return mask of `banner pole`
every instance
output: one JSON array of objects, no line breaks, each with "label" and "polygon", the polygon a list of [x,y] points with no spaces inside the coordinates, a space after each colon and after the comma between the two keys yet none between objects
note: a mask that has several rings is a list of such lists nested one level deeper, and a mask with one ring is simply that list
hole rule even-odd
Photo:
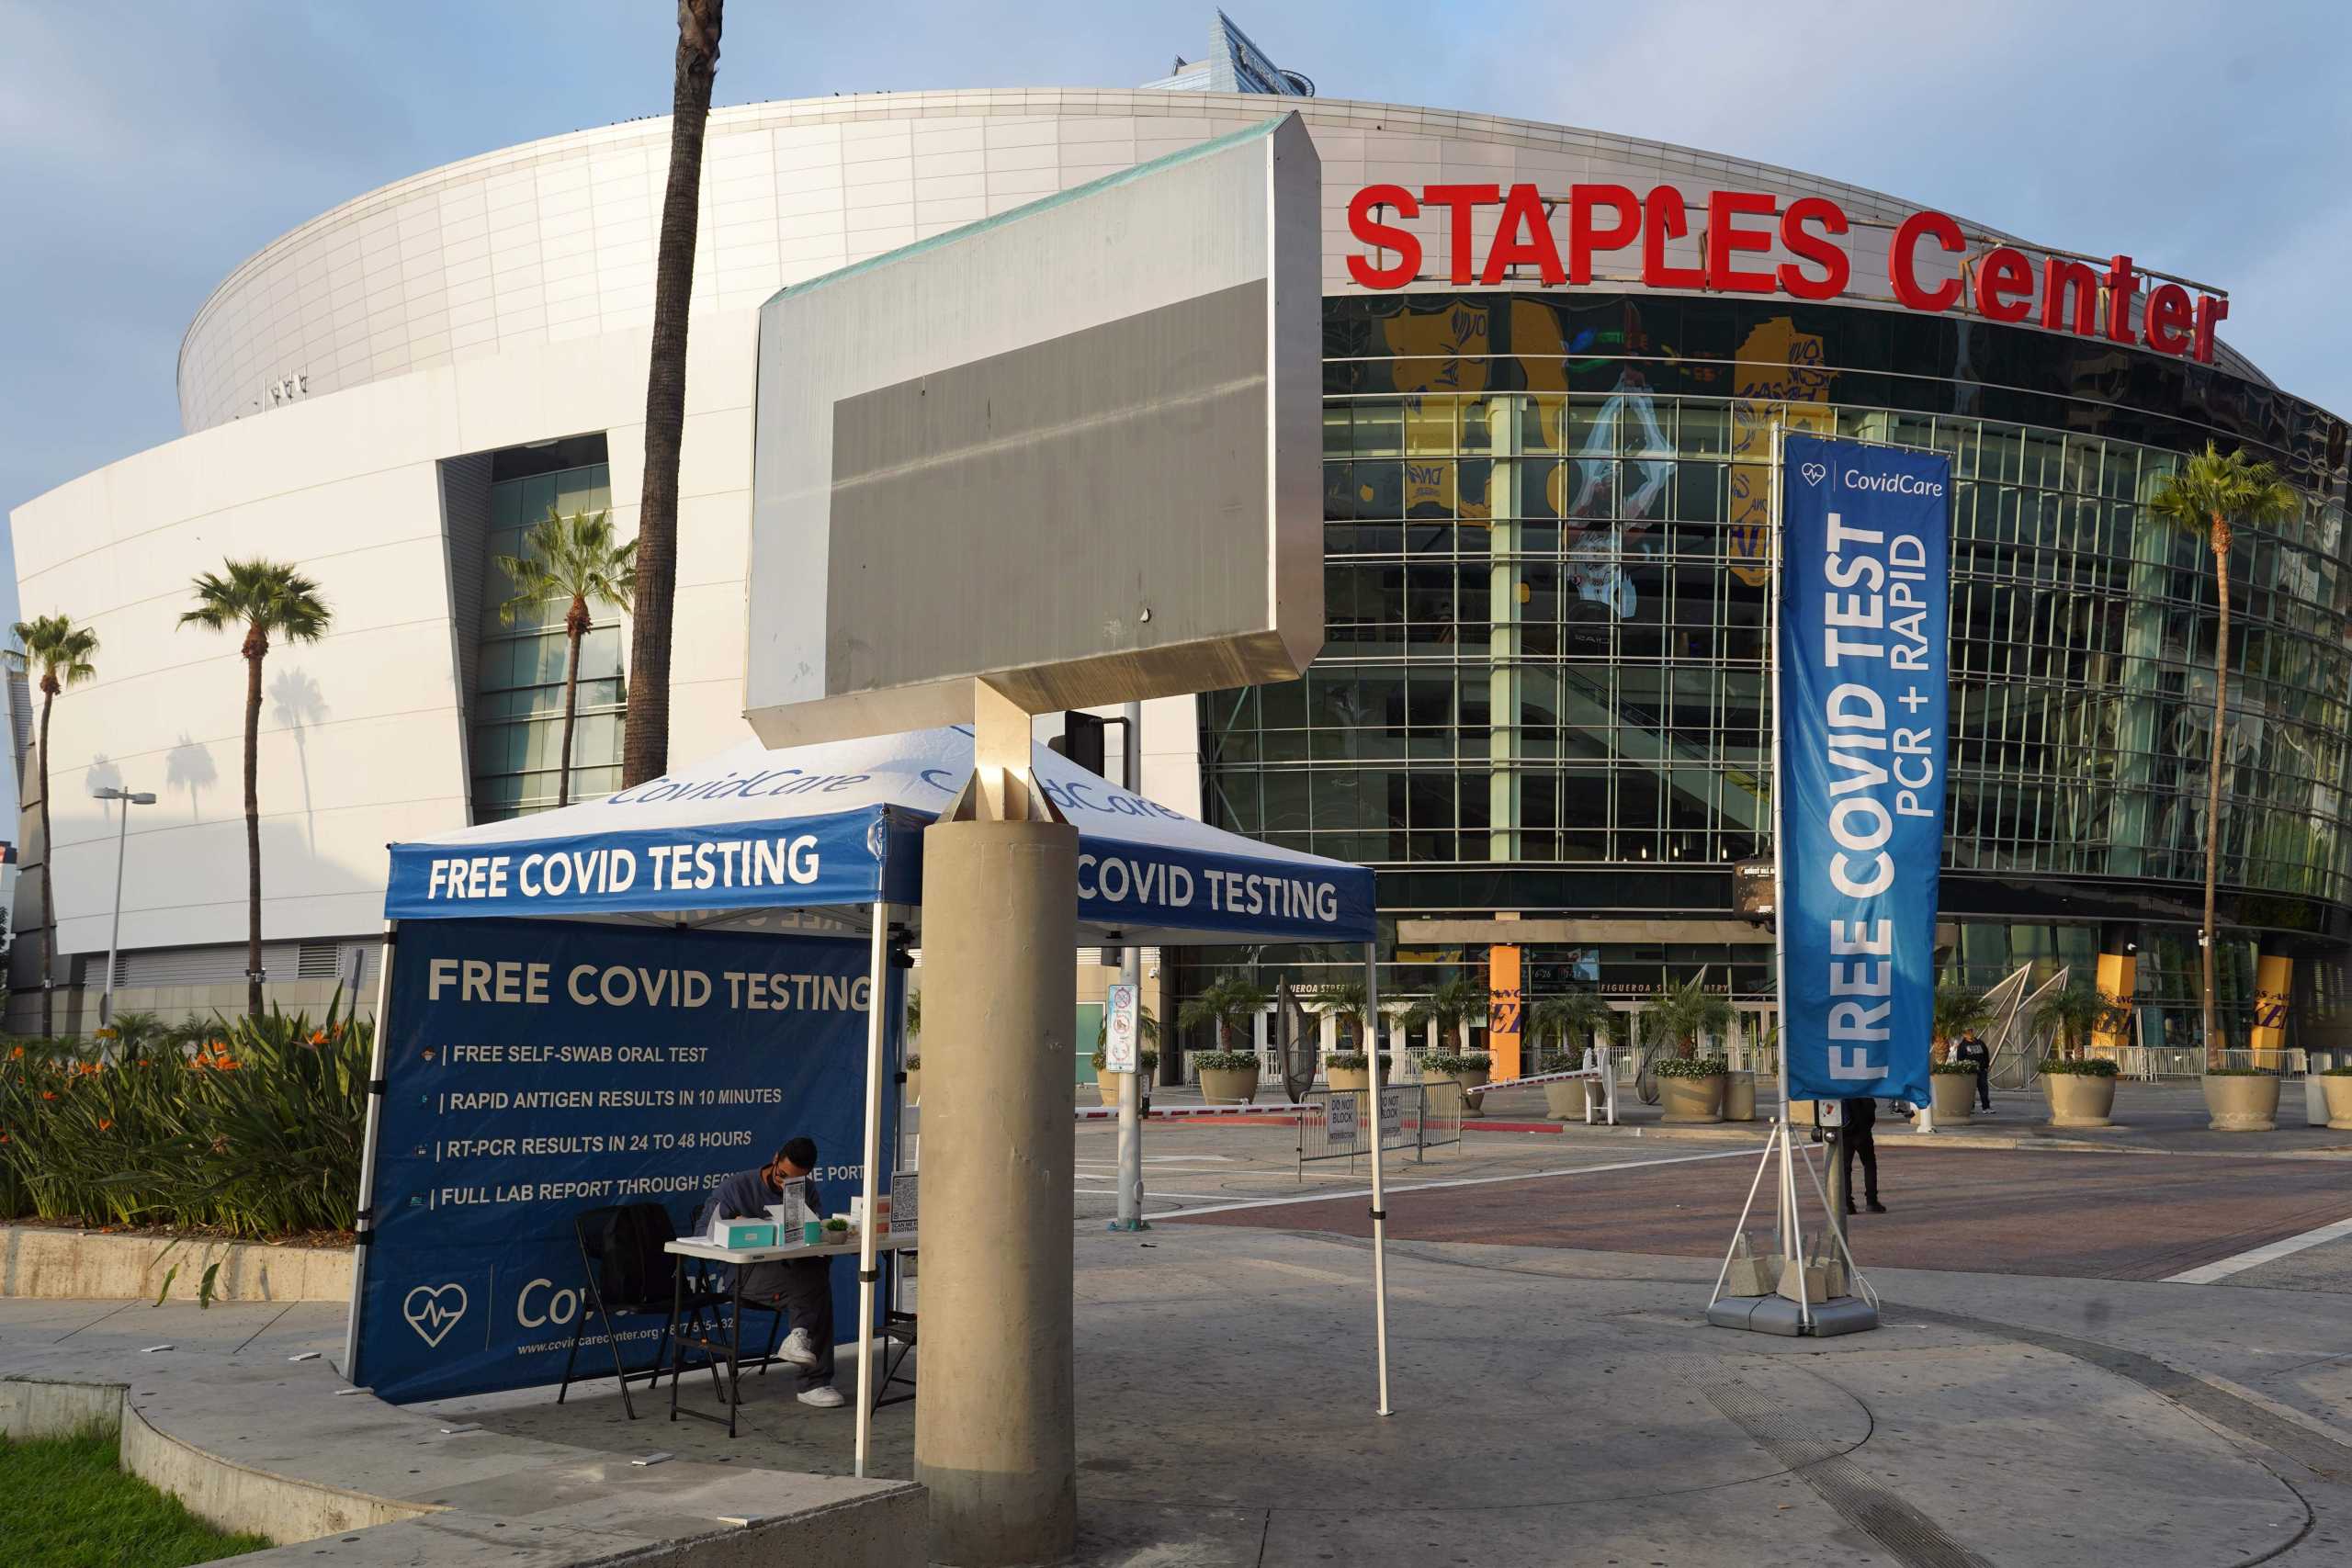
[{"label": "banner pole", "polygon": [[871,908],[870,973],[862,1150],[863,1170],[863,1223],[860,1227],[857,1398],[854,1475],[861,1479],[866,1475],[873,1405],[872,1362],[876,1265],[877,1185],[881,1082],[888,976],[888,904],[877,900]]},{"label": "banner pole", "polygon": [[390,979],[396,952],[398,921],[385,920],[374,1019],[354,1246],[351,1293],[342,1370],[347,1382],[356,1383],[356,1358],[370,1238],[374,1226],[374,1189],[386,1068]]},{"label": "banner pole", "polygon": [[1801,1210],[1795,1200],[1789,1065],[1791,1049],[1786,931],[1785,737],[1781,665],[1785,486],[1784,419],[1777,412],[1770,428],[1770,589],[1768,598],[1770,683],[1772,690],[1772,797],[1776,1004],[1781,1025],[1777,1075],[1780,1098],[1777,1129],[1781,1161],[1780,1185],[1784,1255],[1798,1269],[1800,1325],[1810,1325],[1813,1314],[1804,1280],[1804,1250]]},{"label": "banner pole", "polygon": [[1379,1414],[1384,1416],[1393,1414],[1390,1398],[1385,1249],[1385,1227],[1383,1107],[1384,1081],[1381,1067],[1380,1012],[1377,967],[1377,937],[1364,944],[1365,1033],[1369,1036],[1367,1055],[1373,1129],[1371,1168],[1375,1335]]}]

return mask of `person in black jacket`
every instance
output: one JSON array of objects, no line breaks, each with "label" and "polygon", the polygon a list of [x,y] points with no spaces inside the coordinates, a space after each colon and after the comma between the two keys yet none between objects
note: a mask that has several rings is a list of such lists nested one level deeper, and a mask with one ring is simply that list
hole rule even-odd
[{"label": "person in black jacket", "polygon": [[1993,1110],[1989,1093],[1989,1066],[1991,1058],[1989,1048],[1973,1030],[1965,1033],[1954,1047],[1955,1059],[1968,1063],[1974,1067],[1977,1104],[1979,1111],[1989,1112]]},{"label": "person in black jacket", "polygon": [[1850,1215],[1856,1213],[1853,1191],[1853,1167],[1858,1155],[1863,1168],[1868,1212],[1880,1214],[1888,1213],[1879,1198],[1877,1164],[1873,1131],[1876,1115],[1876,1101],[1870,1099],[1849,1099],[1842,1101],[1842,1126],[1840,1137],[1846,1213]]}]

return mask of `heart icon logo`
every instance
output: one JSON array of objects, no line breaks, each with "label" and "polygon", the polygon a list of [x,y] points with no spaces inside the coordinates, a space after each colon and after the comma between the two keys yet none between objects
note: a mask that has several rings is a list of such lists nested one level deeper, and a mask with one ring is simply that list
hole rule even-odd
[{"label": "heart icon logo", "polygon": [[1800,471],[1808,483],[1817,485],[1825,479],[1827,471],[1825,465],[1818,462],[1810,462],[1804,465]]},{"label": "heart icon logo", "polygon": [[430,1348],[435,1348],[468,1310],[468,1294],[461,1286],[453,1283],[437,1287],[417,1286],[406,1296],[403,1306],[404,1318]]}]

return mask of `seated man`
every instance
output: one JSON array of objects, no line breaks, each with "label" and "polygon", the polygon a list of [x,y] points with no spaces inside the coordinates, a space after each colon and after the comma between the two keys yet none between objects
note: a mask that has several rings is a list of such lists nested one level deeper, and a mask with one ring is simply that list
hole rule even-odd
[{"label": "seated man", "polygon": [[[742,1284],[745,1300],[783,1308],[793,1326],[777,1354],[801,1370],[800,1403],[824,1408],[842,1407],[846,1400],[832,1385],[835,1366],[830,1257],[754,1263],[747,1267]],[[786,1181],[803,1180],[806,1202],[812,1215],[825,1213],[817,1186],[808,1177],[819,1156],[813,1140],[801,1135],[786,1142],[767,1165],[721,1179],[701,1215],[705,1228],[714,1219],[765,1220],[767,1206],[781,1201]]]}]

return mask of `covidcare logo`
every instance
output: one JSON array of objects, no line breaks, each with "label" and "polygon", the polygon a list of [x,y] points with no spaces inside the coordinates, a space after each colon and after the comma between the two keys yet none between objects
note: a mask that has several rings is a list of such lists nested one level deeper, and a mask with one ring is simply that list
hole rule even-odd
[{"label": "covidcare logo", "polygon": [[469,1297],[461,1285],[451,1283],[436,1287],[421,1285],[412,1290],[403,1302],[403,1317],[431,1348],[436,1347],[469,1309]]},{"label": "covidcare logo", "polygon": [[1907,472],[1871,474],[1850,468],[1842,475],[1845,489],[1891,494],[1940,497],[1946,492],[1943,482],[1927,479]]},{"label": "covidcare logo", "polygon": [[1823,463],[1815,461],[1804,464],[1799,471],[1809,485],[1818,486],[1826,476],[1828,470]]}]

